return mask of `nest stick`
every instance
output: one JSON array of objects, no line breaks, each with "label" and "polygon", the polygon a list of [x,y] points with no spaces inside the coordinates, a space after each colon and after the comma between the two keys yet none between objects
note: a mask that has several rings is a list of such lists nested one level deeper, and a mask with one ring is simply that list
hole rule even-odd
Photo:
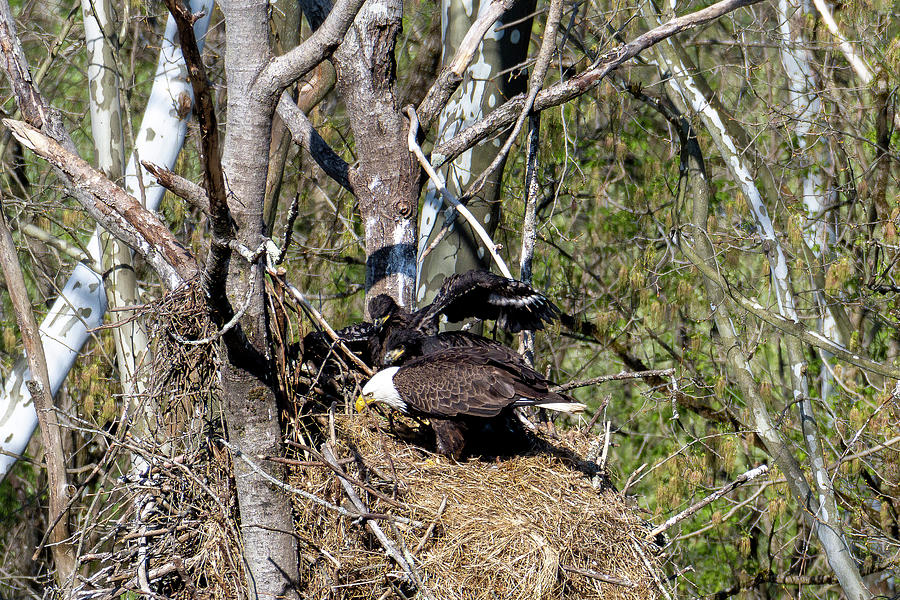
[{"label": "nest stick", "polygon": [[[408,562],[398,548],[387,536],[377,523],[367,519],[366,526],[379,541],[389,556],[404,570],[427,600],[433,600],[433,597],[424,584],[419,574],[412,564]],[[351,484],[345,477],[338,475],[339,480],[347,496],[355,507],[361,512],[367,512],[365,505],[356,493]],[[328,444],[323,444],[322,449],[323,455],[336,471],[341,471],[336,458]]]},{"label": "nest stick", "polygon": [[430,537],[437,523],[440,519],[446,507],[448,498],[445,494],[436,515],[429,525],[426,531],[417,545],[413,552],[414,555],[420,552]]},{"label": "nest stick", "polygon": [[[301,443],[288,440],[286,443],[302,450],[309,452],[319,460],[322,465],[330,469],[337,475],[343,479],[347,479],[351,483],[357,485],[371,493],[383,501],[398,508],[407,508],[404,504],[375,489],[357,478],[351,476],[341,469],[339,465],[344,461],[336,461],[335,464],[313,448]],[[423,524],[419,523],[417,526]]]},{"label": "nest stick", "polygon": [[581,568],[569,565],[561,564],[560,566],[563,571],[581,575],[607,583],[625,587],[636,587],[635,583],[627,579],[616,577],[595,571],[595,570]]},{"label": "nest stick", "polygon": [[375,374],[362,360],[351,351],[346,346],[337,334],[315,307],[308,301],[300,290],[293,285],[284,280],[275,269],[271,267],[267,267],[267,271],[275,280],[279,281],[294,299],[298,303],[303,307],[310,316],[326,333],[336,344],[339,349],[361,370],[370,377]]}]

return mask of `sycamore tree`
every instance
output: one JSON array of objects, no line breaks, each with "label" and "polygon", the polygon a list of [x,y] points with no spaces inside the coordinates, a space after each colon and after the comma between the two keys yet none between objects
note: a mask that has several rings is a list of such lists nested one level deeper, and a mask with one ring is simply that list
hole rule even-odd
[{"label": "sycamore tree", "polygon": [[[4,73],[0,248],[8,292],[0,309],[5,377],[0,409],[0,491],[4,552],[16,558],[0,575],[0,586],[28,588],[14,578],[51,575],[69,592],[102,575],[79,532],[96,516],[110,464],[91,454],[108,430],[174,448],[179,427],[153,428],[163,410],[150,397],[154,313],[136,309],[193,288],[207,328],[182,345],[211,349],[215,392],[233,470],[234,522],[250,597],[300,596],[290,497],[273,484],[283,477],[278,462],[255,464],[238,458],[282,455],[285,350],[300,338],[285,315],[285,296],[335,327],[364,318],[366,299],[385,292],[408,308],[428,299],[445,274],[481,264],[508,273],[513,260],[564,308],[566,329],[540,339],[539,363],[559,380],[587,379],[619,370],[677,369],[671,380],[654,373],[602,396],[579,389],[596,414],[589,424],[618,445],[612,480],[670,530],[671,588],[677,595],[838,591],[852,599],[895,593],[892,575],[900,542],[898,353],[893,267],[898,255],[895,117],[898,34],[889,6],[856,2],[836,13],[828,3],[745,0],[690,4],[491,0],[474,4],[375,0],[224,2],[171,0],[158,4],[0,2],[0,48]],[[768,477],[727,491],[729,506],[696,501],[762,463],[770,466]],[[125,479],[147,485],[148,466],[137,450],[117,467]],[[46,498],[42,529],[16,518],[16,507]],[[43,459],[27,464],[29,438],[38,426]],[[153,594],[153,576],[138,573],[136,588]],[[12,551],[15,535],[26,540],[27,552]]]}]

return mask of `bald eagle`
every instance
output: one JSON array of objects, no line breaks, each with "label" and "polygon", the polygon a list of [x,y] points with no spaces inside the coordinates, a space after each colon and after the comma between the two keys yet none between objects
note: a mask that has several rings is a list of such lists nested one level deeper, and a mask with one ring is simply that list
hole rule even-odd
[{"label": "bald eagle", "polygon": [[399,366],[423,356],[451,348],[485,348],[490,349],[507,364],[519,369],[531,369],[530,365],[525,361],[523,357],[498,341],[464,331],[441,332],[435,335],[428,335],[413,329],[400,329],[391,332],[384,342],[383,346],[382,365],[387,366]]},{"label": "bald eagle", "polygon": [[[366,363],[377,368],[400,364],[440,349],[455,347],[490,347],[505,354],[506,360],[517,367],[528,366],[519,357],[497,342],[466,332],[438,332],[441,319],[456,322],[470,318],[496,321],[498,327],[514,332],[525,330],[543,329],[545,323],[559,318],[561,312],[548,298],[526,284],[485,271],[474,270],[446,278],[433,302],[419,310],[411,312],[397,304],[389,295],[378,295],[369,302],[369,313],[372,321],[357,323],[336,332],[339,338]],[[326,381],[335,378],[341,373],[341,363],[336,359],[332,341],[324,332],[314,331],[305,336],[299,348],[305,361],[310,361]]]},{"label": "bald eagle", "polygon": [[510,362],[508,353],[494,347],[446,347],[401,365],[390,367],[376,373],[364,387],[355,407],[360,412],[371,403],[382,403],[405,414],[428,420],[434,432],[437,452],[457,459],[461,457],[472,435],[482,434],[487,430],[519,431],[512,410],[519,406],[537,406],[556,411],[571,413],[583,411],[585,406],[564,395],[550,391],[550,382],[526,365]]}]

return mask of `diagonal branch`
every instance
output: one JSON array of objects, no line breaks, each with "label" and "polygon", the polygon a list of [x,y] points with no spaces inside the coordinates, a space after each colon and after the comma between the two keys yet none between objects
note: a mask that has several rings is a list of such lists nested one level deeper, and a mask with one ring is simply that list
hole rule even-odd
[{"label": "diagonal branch", "polygon": [[53,404],[50,381],[45,354],[38,327],[28,296],[25,280],[7,223],[0,197],[0,265],[22,336],[32,380],[28,382],[31,399],[36,408],[46,455],[46,464],[49,488],[50,538],[54,544],[52,552],[58,573],[59,582],[62,588],[75,571],[75,559],[72,546],[69,542],[68,507],[69,490],[64,453],[63,436]]},{"label": "diagonal branch", "polygon": [[256,79],[253,88],[254,92],[264,96],[281,93],[287,86],[301,78],[332,53],[341,43],[365,0],[338,0],[320,27],[302,43],[283,55],[271,59]]},{"label": "diagonal branch", "polygon": [[220,156],[220,146],[215,108],[208,80],[193,28],[194,16],[182,0],[166,0],[166,4],[177,25],[182,52],[187,66],[195,100],[196,112],[201,134],[201,147],[205,186],[208,192],[209,206],[209,215],[212,225],[213,236],[203,277],[203,281],[211,307],[222,318],[231,312],[225,289],[231,251],[228,243],[235,237],[227,201],[227,193]]},{"label": "diagonal branch", "polygon": [[156,179],[157,183],[184,200],[208,216],[210,212],[209,199],[206,189],[168,169],[147,161],[141,161],[142,166]]},{"label": "diagonal branch", "polygon": [[464,73],[471,63],[487,31],[496,23],[499,18],[515,4],[515,0],[494,0],[483,10],[479,9],[479,16],[472,24],[449,63],[438,76],[416,109],[423,130],[428,130],[440,113],[462,81]]},{"label": "diagonal branch", "polygon": [[738,487],[768,472],[768,466],[764,464],[747,471],[731,482],[705,497],[683,511],[671,517],[645,535],[646,539],[653,539],[658,535],[685,519],[693,515],[704,507],[729,493]]},{"label": "diagonal branch", "polygon": [[[697,27],[714,20],[739,8],[755,4],[762,0],[723,0],[706,8],[684,16],[675,18],[600,56],[589,69],[574,77],[540,92],[534,102],[534,111],[539,111],[562,104],[595,88],[610,72],[648,48],[680,32]],[[502,105],[482,120],[465,129],[453,138],[436,146],[432,154],[432,158],[435,168],[441,167],[481,141],[514,123],[525,105],[526,98],[523,93]]]},{"label": "diagonal branch", "polygon": [[523,126],[527,117],[531,114],[535,99],[542,88],[551,60],[556,49],[556,36],[562,13],[563,0],[551,0],[547,21],[545,28],[542,44],[530,77],[528,89],[524,104],[506,141],[490,164],[469,187],[459,200],[464,202],[480,192],[488,178],[492,175],[505,160],[511,148]]},{"label": "diagonal branch", "polygon": [[419,124],[415,110],[411,105],[405,109],[410,121],[410,127],[408,137],[408,148],[416,157],[441,195],[457,212],[463,216],[485,245],[503,275],[510,279],[514,279],[503,258],[499,255],[499,246],[493,242],[490,236],[478,220],[465,205],[458,201],[447,189],[440,176],[427,160],[416,140]]},{"label": "diagonal branch", "polygon": [[23,122],[4,119],[3,124],[9,128],[17,140],[56,168],[68,190],[89,214],[113,234],[141,254],[170,290],[197,275],[198,269],[193,257],[176,239],[171,232],[154,213],[147,210],[135,199],[74,153],[68,150],[51,138]]},{"label": "diagonal branch", "polygon": [[329,145],[317,132],[306,115],[292,99],[286,91],[282,95],[276,110],[290,132],[294,142],[306,150],[323,171],[348,191],[355,194],[353,181],[356,170],[351,168]]},{"label": "diagonal branch", "polygon": [[68,148],[74,151],[74,145],[63,125],[59,115],[44,99],[31,76],[24,52],[15,31],[15,27],[9,5],[6,0],[1,0],[0,5],[0,62],[9,79],[19,109],[24,119],[31,125],[44,131],[61,142]]}]

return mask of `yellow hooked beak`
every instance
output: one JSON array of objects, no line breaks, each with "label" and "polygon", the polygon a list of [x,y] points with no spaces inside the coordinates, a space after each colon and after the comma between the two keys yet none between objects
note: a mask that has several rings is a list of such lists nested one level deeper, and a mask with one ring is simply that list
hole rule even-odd
[{"label": "yellow hooked beak", "polygon": [[396,348],[389,351],[384,354],[383,361],[385,365],[391,365],[396,364],[404,355],[406,351],[402,348]]},{"label": "yellow hooked beak", "polygon": [[370,398],[366,398],[364,395],[359,395],[355,403],[355,408],[357,412],[363,412],[369,404],[373,402],[374,400]]},{"label": "yellow hooked beak", "polygon": [[379,329],[385,325],[388,321],[390,319],[390,315],[386,315],[384,316],[373,320],[373,324]]}]

